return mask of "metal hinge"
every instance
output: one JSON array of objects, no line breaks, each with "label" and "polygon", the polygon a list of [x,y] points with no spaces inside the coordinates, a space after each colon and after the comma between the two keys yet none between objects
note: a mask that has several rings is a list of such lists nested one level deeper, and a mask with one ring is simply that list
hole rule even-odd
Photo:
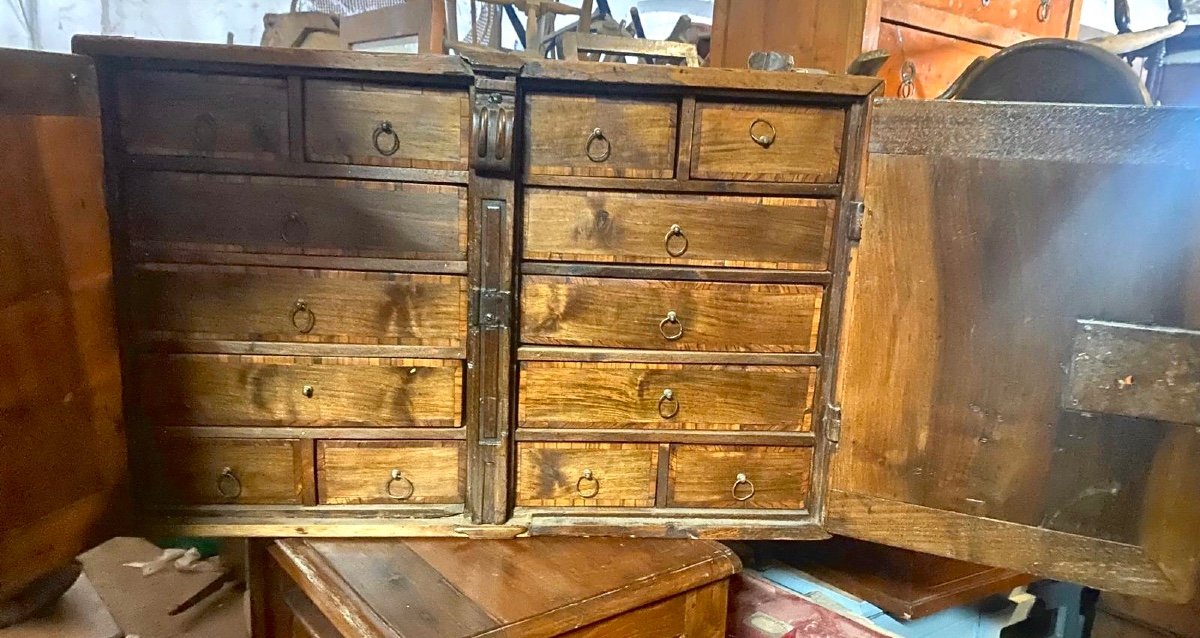
[{"label": "metal hinge", "polygon": [[862,239],[863,227],[865,219],[865,204],[861,201],[850,201],[846,203],[849,208],[849,215],[850,219],[848,231],[848,236],[851,241],[859,241]]},{"label": "metal hinge", "polygon": [[484,328],[509,327],[510,303],[510,293],[506,291],[490,290],[477,290],[477,300],[475,318],[475,325]]},{"label": "metal hinge", "polygon": [[829,404],[826,408],[823,420],[823,428],[825,436],[830,442],[837,443],[840,441],[842,422],[842,410],[840,405],[834,404]]}]

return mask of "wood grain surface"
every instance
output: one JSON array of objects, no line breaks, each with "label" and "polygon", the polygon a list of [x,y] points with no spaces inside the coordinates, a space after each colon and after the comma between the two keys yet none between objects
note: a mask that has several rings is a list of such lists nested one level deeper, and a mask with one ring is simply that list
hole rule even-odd
[{"label": "wood grain surface", "polygon": [[[879,48],[889,51],[891,56],[878,73],[885,82],[885,96],[924,99],[935,98],[948,88],[974,60],[980,57],[989,57],[999,50],[993,47],[934,33],[924,31],[900,24],[882,23],[879,28]],[[903,82],[907,77],[911,79],[908,85]]]},{"label": "wood grain surface", "polygon": [[304,484],[312,481],[302,476],[305,466],[311,471],[312,443],[293,439],[205,439],[164,434],[157,437],[150,457],[141,461],[147,469],[138,478],[146,483],[136,486],[140,494],[150,494],[154,503],[162,505],[250,504],[301,504]]},{"label": "wood grain surface", "polygon": [[[810,352],[815,349],[823,287],[802,285],[709,283],[568,277],[524,276],[521,299],[521,338],[524,343],[534,344],[729,352]],[[673,311],[678,323],[659,325]],[[683,335],[675,340],[668,340],[683,326]]]},{"label": "wood grain surface", "polygon": [[[316,463],[319,502],[323,504],[406,504],[463,503],[466,480],[466,459],[462,442],[440,441],[318,441]],[[403,478],[393,481],[393,470],[398,470]]]},{"label": "wood grain surface", "polygon": [[827,263],[835,209],[831,200],[766,197],[697,196],[539,189],[526,189],[525,202],[523,257],[530,260],[573,261],[604,263],[657,264],[800,270],[825,270]]},{"label": "wood grain surface", "polygon": [[[775,509],[804,509],[811,480],[812,449],[785,447],[673,445],[671,449],[668,505],[678,507],[749,508]],[[746,482],[738,482],[739,475],[744,475]]]},{"label": "wood grain surface", "polygon": [[[697,179],[747,181],[818,183],[837,183],[839,179],[846,115],[843,109],[823,107],[717,103],[699,102],[696,107],[692,144],[693,154],[691,176]],[[755,140],[754,135],[770,142],[762,143]]]},{"label": "wood grain surface", "polygon": [[[673,176],[678,129],[678,105],[675,101],[583,96],[566,96],[533,94],[526,98],[526,130],[525,171],[531,175],[567,175],[636,178],[669,178]],[[599,162],[588,157],[588,145],[595,129],[600,129],[607,144],[600,140],[592,140],[592,158],[605,158]]]},{"label": "wood grain surface", "polygon": [[[659,448],[657,444],[611,443],[531,443],[518,443],[517,456],[516,504],[523,506],[598,506],[651,507],[655,501]],[[584,478],[589,469],[593,479]]]}]

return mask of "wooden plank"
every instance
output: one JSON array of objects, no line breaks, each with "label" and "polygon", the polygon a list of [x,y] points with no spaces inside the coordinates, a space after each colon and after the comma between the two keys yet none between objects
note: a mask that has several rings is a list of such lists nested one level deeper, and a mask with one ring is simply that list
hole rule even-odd
[{"label": "wooden plank", "polygon": [[680,194],[689,193],[718,195],[723,194],[735,195],[826,198],[838,197],[841,192],[840,186],[833,184],[777,183],[757,183],[684,179],[682,173],[675,179],[637,179],[631,178],[540,175],[533,174],[524,177],[523,182],[531,186],[559,188],[634,190],[646,193]]},{"label": "wooden plank", "polygon": [[5,79],[0,91],[0,115],[30,115],[99,118],[98,90],[95,69],[87,57],[12,49],[0,56],[0,76]]},{"label": "wooden plank", "polygon": [[525,346],[518,347],[517,356],[518,360],[668,363],[688,363],[734,365],[792,365],[799,366],[820,365],[823,360],[821,354],[803,353],[751,353],[691,352],[635,349],[600,348],[588,348],[557,346]]},{"label": "wooden plank", "polygon": [[[859,53],[875,48],[860,45],[865,30],[873,27],[875,22],[865,17],[870,0],[844,0],[835,4],[817,0],[716,0],[714,8],[712,44],[709,61],[711,66],[745,70],[750,53],[757,51],[770,50],[792,55],[797,67],[822,69],[834,73],[842,73]],[[870,93],[871,89],[865,89],[863,95]]]}]

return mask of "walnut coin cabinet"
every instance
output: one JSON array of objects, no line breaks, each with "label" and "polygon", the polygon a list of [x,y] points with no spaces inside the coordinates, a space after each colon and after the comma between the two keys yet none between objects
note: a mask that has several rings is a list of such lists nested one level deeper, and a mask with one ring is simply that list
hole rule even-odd
[{"label": "walnut coin cabinet", "polygon": [[601,535],[808,540],[835,533],[1160,599],[1186,599],[1196,578],[1200,514],[1200,200],[1195,172],[1200,116],[1189,110],[1021,104],[877,102],[878,79],[691,68],[290,50],[77,37],[74,56],[5,51],[0,57],[0,179],[5,220],[0,228],[0,371],[0,594],[14,591],[44,568],[115,530],[219,536],[446,536]]}]

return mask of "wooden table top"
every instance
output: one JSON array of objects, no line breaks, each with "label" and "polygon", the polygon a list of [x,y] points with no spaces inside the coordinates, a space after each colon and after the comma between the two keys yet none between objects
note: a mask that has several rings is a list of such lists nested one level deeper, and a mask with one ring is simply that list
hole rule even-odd
[{"label": "wooden table top", "polygon": [[543,537],[507,540],[431,539],[360,539],[338,540],[290,539],[275,541],[269,551],[325,616],[346,635],[456,638],[496,633],[551,635],[596,622],[681,592],[727,578],[741,569],[740,561],[731,550],[717,542],[696,540]]}]

